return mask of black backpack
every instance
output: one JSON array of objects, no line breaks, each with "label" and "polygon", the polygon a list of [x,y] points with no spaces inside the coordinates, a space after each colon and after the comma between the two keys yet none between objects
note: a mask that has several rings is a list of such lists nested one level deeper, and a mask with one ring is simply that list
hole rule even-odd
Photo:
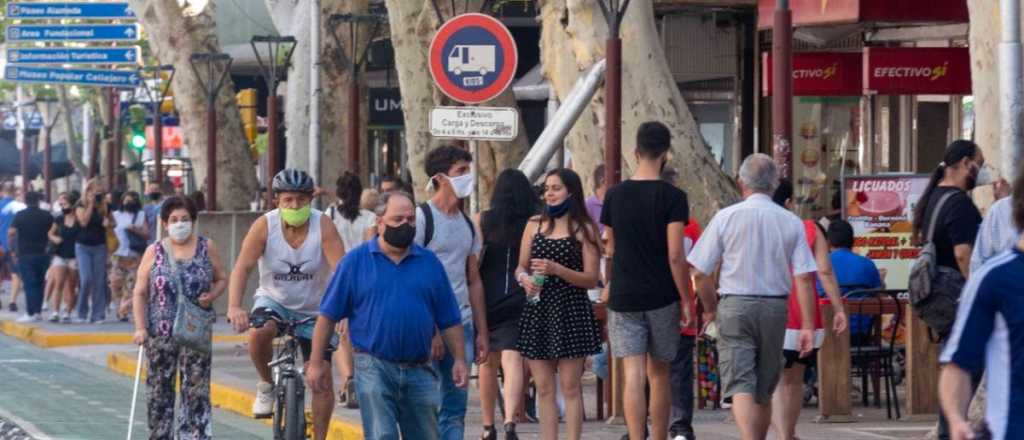
[{"label": "black backpack", "polygon": [[[424,216],[424,222],[425,226],[424,231],[424,241],[422,245],[424,248],[428,247],[432,239],[434,231],[434,222],[432,210],[428,203],[421,203],[419,207]],[[476,234],[475,228],[470,218],[461,209],[459,212],[465,220],[471,232],[472,241],[475,242]]]},{"label": "black backpack", "polygon": [[959,270],[938,265],[935,245],[933,243],[935,227],[940,213],[946,202],[955,193],[951,192],[941,196],[929,221],[925,243],[920,254],[912,265],[909,278],[908,289],[910,302],[916,315],[933,331],[942,339],[949,335],[954,324],[960,295],[966,280]]}]

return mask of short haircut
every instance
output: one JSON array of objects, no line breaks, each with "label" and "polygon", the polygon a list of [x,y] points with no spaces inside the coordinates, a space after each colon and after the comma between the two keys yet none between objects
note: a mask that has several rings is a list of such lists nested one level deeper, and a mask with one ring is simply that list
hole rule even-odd
[{"label": "short haircut", "polygon": [[411,204],[415,207],[414,198],[410,194],[403,191],[392,191],[381,194],[378,198],[378,202],[374,210],[375,213],[378,218],[384,217],[387,211],[387,206],[392,197],[403,197],[409,200]]},{"label": "short haircut", "polygon": [[854,232],[850,223],[845,220],[840,219],[830,222],[826,235],[829,243],[832,247],[849,249],[853,247],[854,243]]},{"label": "short haircut", "polygon": [[740,168],[739,175],[740,182],[748,189],[752,191],[768,194],[772,194],[778,185],[779,172],[777,166],[771,156],[761,153],[756,153],[747,157],[743,162]]},{"label": "short haircut", "polygon": [[180,209],[184,209],[189,213],[190,217],[194,222],[197,218],[197,209],[195,204],[191,198],[179,196],[173,196],[164,200],[162,204],[160,215],[161,220],[165,223],[167,222],[172,212]]},{"label": "short haircut", "polygon": [[43,195],[39,192],[29,190],[25,195],[25,204],[28,206],[38,206],[43,197]]},{"label": "short haircut", "polygon": [[792,182],[788,179],[781,179],[778,186],[774,192],[772,198],[775,203],[784,207],[787,200],[793,199],[794,191]]},{"label": "short haircut", "polygon": [[636,146],[637,153],[642,157],[649,159],[655,159],[660,157],[668,151],[671,147],[672,135],[668,128],[660,122],[656,121],[649,121],[640,125],[637,131]]},{"label": "short haircut", "polygon": [[445,145],[436,148],[427,154],[425,160],[425,171],[429,179],[439,174],[447,174],[453,165],[460,161],[473,162],[472,155],[465,149],[449,145]]}]

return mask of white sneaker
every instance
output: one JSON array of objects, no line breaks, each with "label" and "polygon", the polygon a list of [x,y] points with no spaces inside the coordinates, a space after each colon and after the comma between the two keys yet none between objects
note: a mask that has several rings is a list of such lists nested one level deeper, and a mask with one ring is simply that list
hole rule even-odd
[{"label": "white sneaker", "polygon": [[684,435],[677,435],[671,440],[690,440]]},{"label": "white sneaker", "polygon": [[29,323],[38,321],[38,319],[36,315],[29,315],[25,314],[27,315],[23,315],[16,320],[17,323]]},{"label": "white sneaker", "polygon": [[267,382],[258,382],[256,397],[253,404],[252,410],[254,418],[267,418],[272,415],[275,398],[273,385]]},{"label": "white sneaker", "polygon": [[47,311],[49,310],[49,306],[48,304],[44,302],[41,307],[41,311]]},{"label": "white sneaker", "polygon": [[49,322],[55,323],[59,322],[60,318],[60,314],[56,312],[54,312],[50,315]]}]

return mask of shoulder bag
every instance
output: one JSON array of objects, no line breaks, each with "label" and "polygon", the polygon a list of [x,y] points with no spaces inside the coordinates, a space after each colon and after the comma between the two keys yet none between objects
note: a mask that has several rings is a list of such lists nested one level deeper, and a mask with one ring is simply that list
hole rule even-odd
[{"label": "shoulder bag", "polygon": [[177,263],[165,239],[161,244],[170,268],[170,275],[177,291],[177,306],[172,333],[172,337],[175,343],[201,353],[210,353],[212,349],[212,327],[216,317],[216,312],[212,309],[205,309],[189,300],[184,294],[184,287],[177,269]]}]

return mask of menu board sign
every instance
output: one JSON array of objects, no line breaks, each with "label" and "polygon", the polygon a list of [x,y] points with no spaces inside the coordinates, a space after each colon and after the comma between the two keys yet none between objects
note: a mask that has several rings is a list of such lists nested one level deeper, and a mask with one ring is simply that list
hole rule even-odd
[{"label": "menu board sign", "polygon": [[920,252],[920,248],[913,245],[911,240],[913,212],[929,181],[929,175],[869,175],[848,177],[843,180],[843,217],[852,225],[855,236],[853,251],[872,259],[878,268],[883,271],[885,284],[890,289],[907,289],[910,267]]}]

